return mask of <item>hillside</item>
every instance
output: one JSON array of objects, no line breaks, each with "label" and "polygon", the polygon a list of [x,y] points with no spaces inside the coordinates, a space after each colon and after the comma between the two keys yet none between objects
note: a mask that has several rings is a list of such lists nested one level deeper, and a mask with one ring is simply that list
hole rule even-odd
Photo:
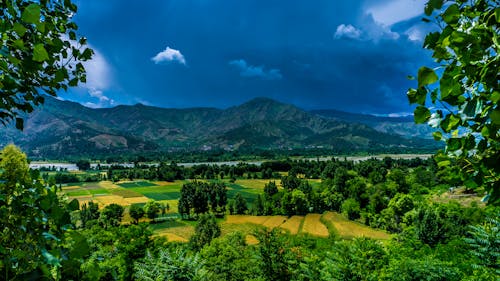
[{"label": "hillside", "polygon": [[431,127],[423,125],[418,125],[414,123],[413,116],[395,117],[385,117],[366,114],[351,113],[332,109],[325,110],[312,110],[310,113],[333,120],[344,121],[344,122],[364,124],[380,132],[402,136],[406,138],[415,138],[413,137],[428,139],[432,139],[432,134],[433,130]]},{"label": "hillside", "polygon": [[118,154],[163,151],[222,149],[230,150],[244,148],[273,149],[322,148],[344,153],[360,151],[410,150],[436,146],[433,141],[418,139],[407,139],[400,136],[380,132],[367,125],[328,118],[307,112],[291,105],[264,98],[257,98],[241,105],[226,109],[204,108],[172,109],[147,106],[140,104],[129,106],[121,105],[113,108],[91,109],[74,102],[63,101],[47,97],[45,104],[26,117],[24,132],[16,131],[13,127],[3,128],[2,133],[5,137],[0,140],[0,145],[13,142],[19,145],[32,157],[59,158],[84,155],[89,156],[111,153]]}]

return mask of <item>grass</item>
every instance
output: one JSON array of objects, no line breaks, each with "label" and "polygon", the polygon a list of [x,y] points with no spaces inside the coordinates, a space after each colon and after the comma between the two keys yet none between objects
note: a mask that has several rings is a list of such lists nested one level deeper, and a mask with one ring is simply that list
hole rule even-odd
[{"label": "grass", "polygon": [[80,196],[92,195],[91,194],[88,190],[83,189],[79,189],[77,190],[71,191],[67,191],[63,192],[69,197],[73,197]]},{"label": "grass", "polygon": [[147,181],[134,181],[132,182],[126,182],[116,184],[124,188],[144,187],[146,187],[158,186],[157,184]]},{"label": "grass", "polygon": [[90,189],[88,190],[90,194],[95,195],[105,194],[109,194],[109,190],[108,190],[104,188],[98,188],[94,189]]},{"label": "grass", "polygon": [[180,192],[166,192],[162,193],[158,192],[148,192],[142,194],[147,197],[157,201],[164,200],[168,200],[179,199],[180,195]]}]

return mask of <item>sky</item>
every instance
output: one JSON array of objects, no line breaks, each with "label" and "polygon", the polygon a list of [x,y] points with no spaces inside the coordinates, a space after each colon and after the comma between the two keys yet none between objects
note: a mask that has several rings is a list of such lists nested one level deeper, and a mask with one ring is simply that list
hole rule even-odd
[{"label": "sky", "polygon": [[335,109],[353,112],[398,116],[412,112],[406,97],[406,91],[417,82],[406,79],[408,75],[415,75],[419,67],[431,63],[430,53],[422,49],[423,37],[433,28],[431,23],[422,23],[424,0],[181,0],[74,0],[79,9],[73,20],[79,25],[78,35],[87,37],[89,45],[95,52],[92,61],[86,62],[87,83],[60,95],[64,99],[77,101],[89,107],[110,107],[122,104],[142,104],[169,108],[208,107],[226,108],[240,104],[257,97],[268,97],[306,109]]}]

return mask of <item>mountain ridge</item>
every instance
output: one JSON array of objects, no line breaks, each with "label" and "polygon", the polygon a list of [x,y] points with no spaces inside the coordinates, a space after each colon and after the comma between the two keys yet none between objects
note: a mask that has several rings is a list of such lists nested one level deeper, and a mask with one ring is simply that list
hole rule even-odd
[{"label": "mountain ridge", "polygon": [[419,139],[406,139],[400,136],[380,132],[365,124],[349,122],[308,112],[292,105],[265,98],[257,98],[242,104],[225,109],[203,107],[179,109],[175,108],[163,108],[139,104],[135,105],[122,105],[111,108],[92,109],[71,101],[64,101],[48,97],[45,104],[26,117],[25,129],[22,133],[10,126],[1,130],[6,137],[0,140],[0,146],[12,141],[21,146],[30,156],[48,158],[63,158],[69,156],[88,156],[111,153],[116,154],[177,151],[182,150],[191,151],[213,149],[233,150],[242,149],[284,149],[323,148],[341,152],[349,152],[394,149],[415,149],[432,146],[433,143]]}]

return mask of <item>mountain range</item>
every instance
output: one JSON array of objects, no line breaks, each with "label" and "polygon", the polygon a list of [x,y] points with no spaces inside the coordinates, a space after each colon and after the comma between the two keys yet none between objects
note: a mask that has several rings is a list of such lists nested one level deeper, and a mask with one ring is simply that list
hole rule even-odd
[{"label": "mountain range", "polygon": [[227,150],[250,149],[305,149],[309,148],[324,149],[340,153],[348,153],[364,151],[408,151],[438,147],[434,141],[408,134],[408,130],[380,129],[389,127],[394,128],[407,126],[408,120],[395,120],[330,110],[308,112],[295,106],[279,102],[266,98],[257,98],[238,106],[225,109],[205,108],[171,109],[138,104],[95,109],[86,107],[78,103],[47,97],[44,104],[25,117],[25,124],[22,132],[10,126],[1,129],[0,145],[14,143],[18,145],[32,157],[39,158],[62,159],[71,156],[89,156],[107,154],[118,154],[152,152],[193,151],[222,149]]}]

